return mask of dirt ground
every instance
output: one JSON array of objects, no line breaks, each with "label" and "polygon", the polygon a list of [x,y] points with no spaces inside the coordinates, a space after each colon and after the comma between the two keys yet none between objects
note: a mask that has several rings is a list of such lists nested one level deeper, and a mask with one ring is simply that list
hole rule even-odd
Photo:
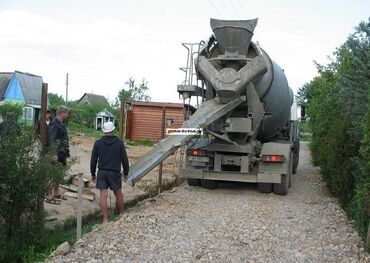
[{"label": "dirt ground", "polygon": [[[96,139],[80,135],[76,135],[71,140],[71,153],[72,157],[77,157],[78,162],[74,164],[69,172],[70,175],[81,173],[83,173],[84,178],[91,179],[90,172],[90,158],[93,145]],[[134,205],[139,201],[149,197],[156,191],[158,178],[158,168],[156,168],[147,175],[133,187],[123,182],[123,190],[126,207]],[[75,217],[77,204],[77,199],[69,197],[67,197],[67,200],[62,200],[60,205],[45,203],[45,206],[48,216],[52,221],[47,222],[47,227],[51,228],[58,224],[63,223],[66,219]],[[178,153],[165,160],[163,167],[163,188],[167,189],[174,185],[179,170],[178,167],[173,167],[178,163],[173,161],[180,158]],[[99,203],[99,190],[96,189],[94,184],[91,180],[89,189],[95,194],[95,200],[91,201],[83,199],[83,215],[86,216],[100,212]],[[142,155],[151,149],[151,147],[143,146],[125,146],[129,157],[130,164],[134,162]],[[113,208],[115,207],[115,200],[113,192],[109,190],[108,204]],[[62,193],[67,191],[60,187]]]},{"label": "dirt ground", "polygon": [[304,142],[301,146],[300,163],[288,195],[283,196],[259,193],[255,184],[227,183],[220,184],[218,188],[210,190],[199,187],[190,187],[185,184],[143,202],[139,205],[132,208],[117,221],[104,225],[100,225],[77,242],[68,255],[52,258],[50,262],[187,262],[280,262],[284,263],[291,262],[370,262],[370,255],[364,251],[363,244],[351,221],[335,199],[328,192],[317,168],[312,166],[308,145]]}]

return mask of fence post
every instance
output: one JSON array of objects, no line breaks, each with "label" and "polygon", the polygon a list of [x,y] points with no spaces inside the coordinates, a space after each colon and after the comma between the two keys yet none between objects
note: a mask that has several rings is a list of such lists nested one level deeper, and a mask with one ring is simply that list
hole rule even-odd
[{"label": "fence post", "polygon": [[365,246],[368,252],[370,252],[370,221],[369,223],[367,233],[366,239],[365,242],[366,240]]},{"label": "fence post", "polygon": [[41,110],[40,129],[40,134],[41,148],[42,154],[45,154],[46,148],[45,142],[46,134],[46,114],[47,108],[48,88],[48,84],[46,83],[42,83],[41,105]]},{"label": "fence post", "polygon": [[[161,131],[161,139],[164,139],[165,135],[165,129],[166,125],[165,121],[166,111],[166,107],[162,107],[162,114]],[[161,193],[162,189],[162,177],[163,167],[163,163],[162,161],[159,165],[158,183],[158,194]]]},{"label": "fence post", "polygon": [[83,173],[79,173],[78,176],[78,194],[77,211],[77,240],[81,238],[82,219],[82,196],[83,184],[82,179]]},{"label": "fence post", "polygon": [[124,101],[122,98],[120,101],[119,119],[119,137],[122,141],[123,138],[124,126],[123,122],[124,124]]}]

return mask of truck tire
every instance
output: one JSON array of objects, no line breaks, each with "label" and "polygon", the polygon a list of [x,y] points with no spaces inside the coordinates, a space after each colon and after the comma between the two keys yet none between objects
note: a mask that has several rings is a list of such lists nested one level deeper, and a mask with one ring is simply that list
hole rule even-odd
[{"label": "truck tire", "polygon": [[292,184],[293,177],[294,165],[295,160],[293,150],[290,154],[289,172],[289,180],[288,187],[290,188]]},{"label": "truck tire", "polygon": [[258,191],[262,193],[271,193],[273,189],[273,187],[272,183],[258,183]]},{"label": "truck tire", "polygon": [[300,144],[299,139],[295,144],[293,152],[294,163],[293,164],[293,174],[296,174],[297,173],[297,169],[299,162],[299,160]]},{"label": "truck tire", "polygon": [[201,185],[203,188],[212,189],[216,188],[217,186],[217,182],[214,180],[206,180],[202,179],[201,181]]},{"label": "truck tire", "polygon": [[188,185],[191,186],[199,186],[200,184],[200,179],[187,178],[186,180]]},{"label": "truck tire", "polygon": [[281,183],[277,184],[274,184],[273,189],[274,193],[278,195],[286,195],[288,192],[289,178],[289,174],[282,174],[281,177]]}]

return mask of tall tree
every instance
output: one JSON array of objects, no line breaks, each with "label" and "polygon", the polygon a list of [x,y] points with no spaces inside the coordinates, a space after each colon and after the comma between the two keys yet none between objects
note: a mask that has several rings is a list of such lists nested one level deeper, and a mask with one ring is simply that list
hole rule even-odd
[{"label": "tall tree", "polygon": [[152,99],[151,98],[148,94],[149,89],[148,84],[148,82],[144,79],[139,83],[135,82],[137,81],[131,77],[125,82],[125,88],[121,89],[118,94],[118,96],[116,100],[116,104],[118,105],[120,100],[123,99],[126,101],[149,101]]}]

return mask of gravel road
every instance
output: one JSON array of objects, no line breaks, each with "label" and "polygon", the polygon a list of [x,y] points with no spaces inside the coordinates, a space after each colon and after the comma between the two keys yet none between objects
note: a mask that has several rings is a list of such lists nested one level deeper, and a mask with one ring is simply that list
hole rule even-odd
[{"label": "gravel road", "polygon": [[317,169],[311,165],[307,144],[302,144],[300,166],[288,196],[258,193],[254,184],[223,184],[219,189],[209,190],[185,185],[163,194],[154,199],[145,201],[142,205],[129,210],[119,221],[99,226],[76,243],[70,254],[53,258],[51,262],[285,262],[370,262],[370,255],[364,251],[362,243],[357,233],[336,200],[330,197],[322,182]]}]

